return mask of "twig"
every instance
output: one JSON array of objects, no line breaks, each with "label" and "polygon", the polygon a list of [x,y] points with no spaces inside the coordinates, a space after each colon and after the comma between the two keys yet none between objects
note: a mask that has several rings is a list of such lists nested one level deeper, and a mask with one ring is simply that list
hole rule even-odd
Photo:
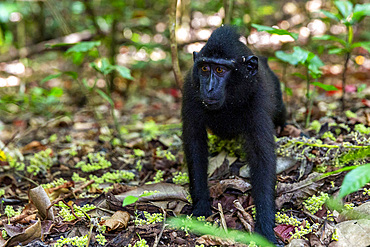
[{"label": "twig", "polygon": [[86,247],[90,247],[89,246],[91,240],[92,232],[94,224],[93,224],[90,222],[91,225],[90,226],[89,234],[87,244],[86,242]]},{"label": "twig", "polygon": [[67,203],[63,200],[62,201],[66,206],[70,208],[72,214],[77,220],[81,218],[77,216],[74,211],[73,207],[74,206]]},{"label": "twig", "polygon": [[162,236],[165,228],[167,224],[165,223],[166,221],[166,211],[162,208],[161,208],[163,212],[164,219],[163,220],[163,225],[161,231],[158,236],[158,238],[156,235],[155,243],[154,241],[153,247],[157,247]]},{"label": "twig", "polygon": [[218,203],[218,208],[220,215],[221,224],[224,229],[226,233],[228,233],[226,221],[224,216],[222,207],[221,203]]},{"label": "twig", "polygon": [[50,206],[49,205],[48,209],[52,206],[59,203],[61,201],[62,201],[67,198],[81,191],[88,186],[94,183],[95,181],[96,180],[91,180],[89,181],[80,187],[73,191],[69,192],[69,193],[62,196],[61,196],[52,202]]},{"label": "twig", "polygon": [[182,89],[183,83],[183,79],[180,68],[178,59],[178,55],[176,37],[176,16],[177,4],[177,0],[172,0],[171,3],[170,7],[169,20],[170,42],[171,51],[172,65],[175,78],[178,88]]},{"label": "twig", "polygon": [[254,222],[252,216],[248,213],[245,210],[241,204],[238,200],[234,200],[233,203],[236,208],[238,211],[238,216],[245,228],[250,232],[252,232],[254,229]]},{"label": "twig", "polygon": [[37,186],[39,186],[39,184],[31,179],[27,177],[22,175],[19,173],[15,171],[14,174],[30,182],[31,183],[32,183]]},{"label": "twig", "polygon": [[[14,223],[24,219],[31,215],[36,214],[37,212],[37,210],[33,211],[27,211],[24,213],[11,218],[9,220],[10,223]],[[8,222],[7,218],[6,220],[0,221],[0,227],[2,226]]]}]

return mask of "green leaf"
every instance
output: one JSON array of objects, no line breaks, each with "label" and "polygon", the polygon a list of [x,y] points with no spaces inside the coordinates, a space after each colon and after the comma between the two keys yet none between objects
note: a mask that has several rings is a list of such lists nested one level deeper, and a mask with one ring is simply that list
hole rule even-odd
[{"label": "green leaf", "polygon": [[288,96],[292,96],[293,94],[293,92],[291,88],[287,87],[284,88],[284,89],[286,93]]},{"label": "green leaf", "polygon": [[69,76],[73,79],[76,80],[78,77],[78,73],[73,71],[67,71],[63,73]]},{"label": "green leaf", "polygon": [[343,48],[331,48],[333,49],[329,49],[328,54],[340,54],[345,52],[345,49]]},{"label": "green leaf", "polygon": [[275,30],[275,28],[268,26],[261,25],[252,23],[251,26],[257,29],[258,32],[265,31],[270,31]]},{"label": "green leaf", "polygon": [[124,207],[131,204],[136,203],[134,202],[138,201],[139,198],[134,196],[128,195],[128,196],[124,198],[122,206]]},{"label": "green leaf", "polygon": [[113,69],[114,71],[114,66],[112,66],[107,58],[103,58],[102,60],[101,58],[101,66],[100,68],[101,72],[105,75],[109,74]]},{"label": "green leaf", "polygon": [[353,4],[349,1],[335,1],[334,3],[344,18],[345,19],[351,15],[352,13],[353,8]]},{"label": "green leaf", "polygon": [[296,65],[299,63],[300,63],[304,64],[309,54],[309,52],[297,46],[296,46],[292,49],[294,49],[294,52],[289,54],[282,51],[279,51],[275,52],[275,56],[281,60],[285,62],[288,62],[289,64]]},{"label": "green leaf", "polygon": [[325,90],[326,91],[336,91],[339,89],[332,85],[328,85],[315,81],[317,82],[312,82],[311,84],[315,86],[319,87]]},{"label": "green leaf", "polygon": [[307,59],[310,65],[312,65],[318,68],[322,67],[323,65],[324,67],[324,64],[318,56],[311,52],[310,52],[309,56],[310,55],[308,59]]},{"label": "green leaf", "polygon": [[114,102],[113,101],[105,92],[98,88],[97,90],[96,88],[96,90],[102,98],[106,100],[108,102],[109,102],[112,107],[114,106]]},{"label": "green leaf", "polygon": [[322,13],[329,18],[335,21],[340,22],[340,18],[336,15],[330,12],[324,10],[320,10],[321,14]]},{"label": "green leaf", "polygon": [[100,46],[101,45],[101,41],[87,41],[85,42],[80,42],[70,48],[66,51],[66,55],[67,54],[75,52],[78,53],[83,52],[87,52],[91,50],[96,47]]},{"label": "green leaf", "polygon": [[311,52],[310,51],[309,58],[307,59],[308,63],[308,68],[309,72],[314,79],[321,77],[322,73],[320,67],[324,66],[324,64],[318,56]]},{"label": "green leaf", "polygon": [[294,73],[293,73],[290,75],[296,76],[304,80],[306,80],[306,76],[298,72]]},{"label": "green leaf", "polygon": [[130,69],[129,69],[126,67],[117,65],[116,64],[115,69],[122,77],[127,79],[131,80],[135,79],[131,76],[131,72]]},{"label": "green leaf", "polygon": [[259,246],[275,246],[259,234],[255,233],[252,234],[245,232],[234,230],[230,230],[229,229],[227,233],[223,228],[211,226],[206,225],[204,222],[201,222],[194,219],[180,218],[172,217],[168,219],[168,223],[173,227],[179,227],[177,228],[183,227],[199,235],[210,235],[219,237],[225,239],[231,239],[237,242],[248,244],[252,241]]},{"label": "green leaf", "polygon": [[360,47],[364,48],[365,49],[370,53],[370,41],[364,41],[362,42],[357,42],[352,44],[351,48]]},{"label": "green leaf", "polygon": [[298,39],[298,35],[297,33],[293,33],[283,29],[279,29],[267,26],[260,25],[256,24],[252,24],[252,27],[256,28],[258,32],[265,31],[271,34],[283,35],[287,35],[291,36],[294,40],[296,40]]},{"label": "green leaf", "polygon": [[45,83],[45,82],[50,80],[53,79],[60,77],[63,73],[56,73],[58,74],[50,75],[46,77],[42,80],[40,82],[41,85]]},{"label": "green leaf", "polygon": [[100,73],[104,74],[102,75],[106,75],[108,74],[113,70],[116,68],[110,64],[107,58],[105,58],[101,59],[99,66],[96,62],[90,63],[90,66]]},{"label": "green leaf", "polygon": [[352,19],[352,23],[358,23],[362,21],[364,17],[369,16],[370,16],[370,3],[365,3],[367,4],[356,4],[354,9]]},{"label": "green leaf", "polygon": [[343,181],[339,194],[339,198],[342,198],[347,195],[351,193],[356,191],[361,188],[367,183],[370,182],[370,163],[367,164],[363,165],[362,165],[351,171],[346,175]]},{"label": "green leaf", "polygon": [[63,89],[59,87],[54,87],[50,90],[49,95],[52,96],[57,97],[61,97],[63,94]]},{"label": "green leaf", "polygon": [[317,37],[313,37],[313,40],[328,40],[337,42],[343,45],[344,46],[346,46],[346,41],[335,36],[329,35],[322,35],[324,36]]}]

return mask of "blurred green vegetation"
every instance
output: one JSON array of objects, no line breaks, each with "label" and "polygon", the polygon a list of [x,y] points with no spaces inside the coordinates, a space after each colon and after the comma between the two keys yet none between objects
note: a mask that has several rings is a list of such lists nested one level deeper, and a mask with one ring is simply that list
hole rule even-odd
[{"label": "blurred green vegetation", "polygon": [[[157,1],[131,0],[124,1],[114,0],[102,1],[92,0],[74,1],[68,0],[22,1],[6,0],[0,2],[0,96],[1,110],[13,114],[27,110],[37,114],[46,114],[49,118],[60,112],[60,108],[51,107],[69,100],[62,100],[49,89],[53,87],[61,87],[60,93],[88,98],[86,88],[99,87],[98,93],[114,107],[114,92],[126,100],[136,92],[141,94],[153,89],[176,88],[172,71],[168,17],[170,9],[170,1],[162,0]],[[183,0],[177,8],[177,26],[176,31],[180,65],[182,72],[188,70],[192,64],[191,53],[200,49],[213,30],[222,24],[229,14],[230,23],[237,26],[246,38],[249,46],[260,54],[272,57],[279,50],[289,53],[298,46],[306,51],[319,56],[325,65],[346,65],[340,72],[345,75],[349,60],[354,62],[350,65],[364,72],[361,66],[369,60],[369,33],[366,29],[369,25],[370,4],[358,0],[355,5],[345,0],[341,5],[335,2],[321,0],[303,1],[263,1],[251,0],[197,1]],[[308,93],[296,94],[287,82],[291,80],[306,87],[308,79],[297,79],[296,75],[307,73],[299,66],[286,64],[274,69],[281,78],[288,96],[311,97]],[[78,42],[92,42],[80,44],[87,49],[76,52],[70,48]],[[325,72],[323,77],[316,85],[333,84],[333,79],[326,79]],[[103,62],[111,68],[107,73],[101,71],[99,65]],[[65,81],[71,79],[80,81],[67,86]],[[86,100],[81,99],[74,102],[78,105],[85,104]],[[293,73],[286,73],[287,66],[294,67]],[[347,84],[360,83],[347,77]],[[40,81],[47,76],[52,76],[50,80]],[[329,52],[336,48],[343,52]],[[230,11],[225,11],[225,6],[229,6]],[[87,44],[96,44],[89,48]]]}]

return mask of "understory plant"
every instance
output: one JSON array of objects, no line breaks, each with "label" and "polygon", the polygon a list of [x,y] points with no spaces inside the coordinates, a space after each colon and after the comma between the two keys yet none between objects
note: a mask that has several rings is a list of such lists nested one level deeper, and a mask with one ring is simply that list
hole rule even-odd
[{"label": "understory plant", "polygon": [[[310,120],[311,113],[313,102],[313,96],[315,92],[315,87],[313,92],[310,91],[310,86],[312,85],[323,89],[327,91],[334,91],[338,89],[333,86],[324,84],[317,81],[321,76],[322,72],[320,69],[324,64],[319,57],[312,52],[302,48],[299,46],[294,46],[292,53],[281,51],[276,51],[275,56],[281,61],[289,64],[295,66],[304,66],[306,73],[304,74],[298,72],[293,74],[293,75],[298,77],[306,81],[306,127],[308,127]],[[251,25],[259,31],[265,31],[271,34],[284,35],[290,35],[294,40],[298,40],[298,34],[285,30],[254,24]]]},{"label": "understory plant", "polygon": [[351,1],[335,1],[334,3],[335,7],[335,11],[331,12],[323,10],[320,11],[327,17],[323,19],[330,19],[334,22],[344,24],[346,28],[346,33],[343,35],[326,35],[319,37],[314,37],[315,40],[325,40],[333,42],[328,48],[328,53],[340,55],[345,57],[343,70],[342,75],[342,88],[343,92],[342,99],[342,107],[344,111],[345,103],[346,83],[348,64],[352,53],[355,48],[360,47],[365,49],[370,53],[370,41],[354,42],[354,27],[358,25],[366,16],[370,16],[370,3],[358,4],[354,5]]}]

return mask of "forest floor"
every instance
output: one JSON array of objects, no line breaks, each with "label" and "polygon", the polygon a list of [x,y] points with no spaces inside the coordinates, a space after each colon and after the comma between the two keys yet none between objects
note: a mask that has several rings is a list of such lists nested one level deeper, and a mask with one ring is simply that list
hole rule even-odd
[{"label": "forest floor", "polygon": [[[0,160],[0,193],[1,199],[0,246],[87,246],[147,246],[193,246],[246,246],[230,239],[226,240],[213,236],[192,233],[185,220],[183,227],[175,228],[167,223],[171,217],[190,214],[192,205],[189,201],[187,171],[182,150],[180,109],[181,105],[181,94],[177,89],[145,91],[139,96],[131,96],[130,102],[123,102],[117,93],[113,95],[122,141],[115,133],[108,102],[101,100],[93,106],[76,106],[77,96],[72,94],[64,95],[59,108],[50,116],[32,114],[28,111],[15,115],[3,115],[1,125]],[[344,167],[370,163],[370,91],[368,86],[361,92],[354,86],[348,88],[346,111],[340,111],[340,92],[318,92],[312,112],[312,120],[318,120],[302,130],[309,138],[301,137],[299,127],[304,123],[304,99],[287,97],[287,106],[291,114],[289,127],[285,129],[285,136],[276,139],[278,160],[278,180],[276,190],[277,217],[275,232],[280,242],[294,246],[370,246],[369,219],[353,219],[344,211],[330,208],[323,204],[327,198],[338,195],[344,177],[348,172]],[[248,181],[248,170],[238,143],[221,141],[210,134],[209,183],[214,214],[206,220],[227,232],[226,228],[244,231],[253,227],[254,208]],[[361,189],[346,196],[343,201],[347,210],[370,215],[370,183]],[[197,219],[202,222],[206,219]]]}]

